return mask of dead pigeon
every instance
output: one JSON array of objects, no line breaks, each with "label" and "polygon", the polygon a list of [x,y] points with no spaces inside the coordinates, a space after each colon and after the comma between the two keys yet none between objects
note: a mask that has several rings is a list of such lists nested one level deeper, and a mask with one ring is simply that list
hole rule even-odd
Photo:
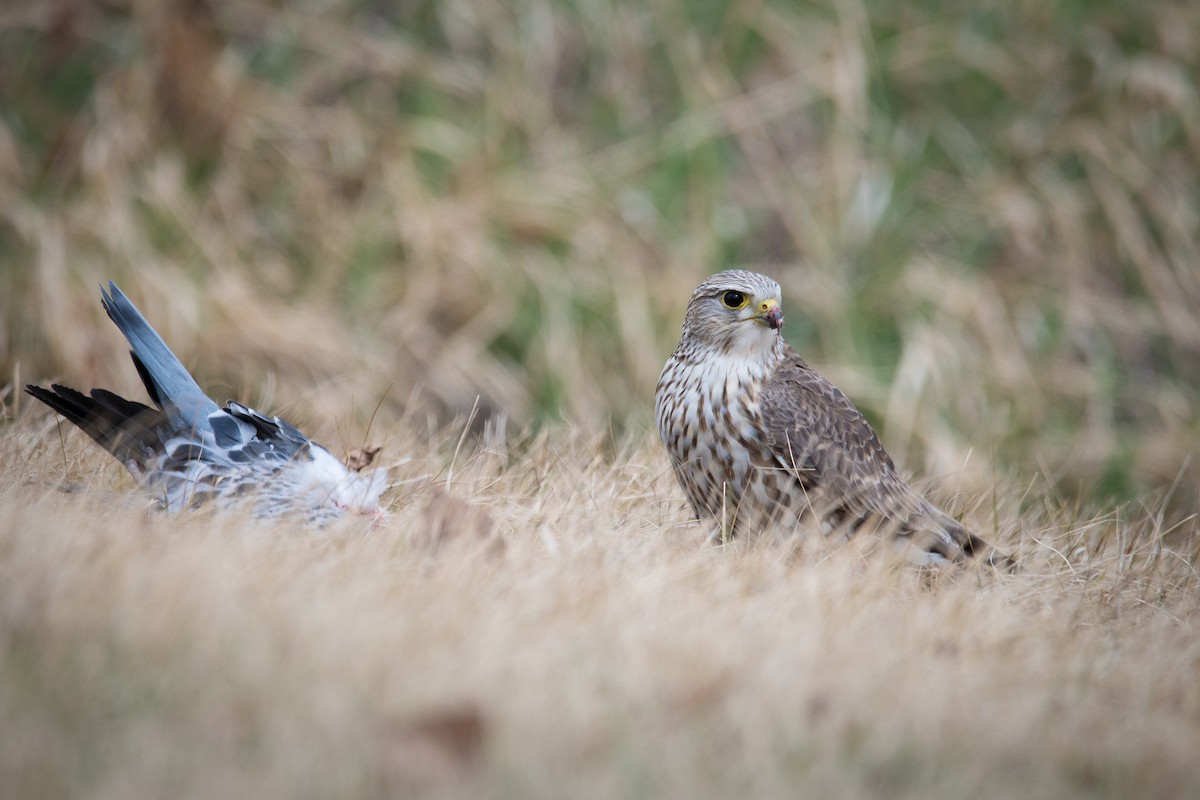
[{"label": "dead pigeon", "polygon": [[320,526],[349,512],[381,516],[380,496],[386,488],[386,469],[363,474],[347,469],[340,460],[289,423],[231,401],[222,409],[204,392],[131,301],[110,280],[107,294],[102,288],[102,306],[130,343],[131,357],[155,408],[131,401],[103,389],[92,389],[89,396],[57,383],[48,389],[29,384],[25,390],[73,423],[124,464],[165,510],[178,511],[213,502],[224,508],[247,502],[256,517],[274,517],[295,513]]}]

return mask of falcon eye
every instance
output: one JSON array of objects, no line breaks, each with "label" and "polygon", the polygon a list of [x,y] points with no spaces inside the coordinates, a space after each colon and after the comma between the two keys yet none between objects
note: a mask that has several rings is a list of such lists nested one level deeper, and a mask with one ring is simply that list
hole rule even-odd
[{"label": "falcon eye", "polygon": [[724,293],[721,298],[722,305],[732,309],[739,309],[743,307],[747,304],[748,300],[744,294],[740,292],[731,290]]}]

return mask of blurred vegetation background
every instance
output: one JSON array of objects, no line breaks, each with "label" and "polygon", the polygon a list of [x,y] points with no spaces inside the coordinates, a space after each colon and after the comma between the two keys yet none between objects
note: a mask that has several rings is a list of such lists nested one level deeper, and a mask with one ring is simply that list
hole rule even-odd
[{"label": "blurred vegetation background", "polygon": [[710,272],[738,265],[770,273],[785,286],[786,337],[864,409],[906,471],[946,477],[973,493],[1007,479],[1069,503],[1170,502],[1182,514],[1200,503],[1200,470],[1192,458],[1200,433],[1200,4],[1179,2],[754,0],[452,0],[426,1],[8,0],[0,17],[0,382],[9,414],[31,406],[15,389],[27,380],[110,386],[141,396],[136,377],[97,300],[97,282],[117,279],[219,402],[236,396],[320,433],[361,429],[382,397],[380,419],[438,425],[479,405],[528,431],[555,419],[612,431],[615,441],[651,435],[652,392],[694,285]]}]

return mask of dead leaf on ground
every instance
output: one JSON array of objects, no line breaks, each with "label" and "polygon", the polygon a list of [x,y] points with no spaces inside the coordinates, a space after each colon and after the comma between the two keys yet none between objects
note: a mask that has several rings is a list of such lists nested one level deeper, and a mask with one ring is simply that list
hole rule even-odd
[{"label": "dead leaf on ground", "polygon": [[409,788],[419,788],[466,777],[472,774],[482,763],[487,736],[487,720],[478,705],[471,704],[435,710],[412,718],[390,719],[383,732],[381,745],[384,773],[391,782]]},{"label": "dead leaf on ground", "polygon": [[361,471],[373,463],[377,454],[382,450],[382,446],[375,444],[367,444],[360,448],[356,448],[348,452],[345,461],[347,469],[356,472]]}]

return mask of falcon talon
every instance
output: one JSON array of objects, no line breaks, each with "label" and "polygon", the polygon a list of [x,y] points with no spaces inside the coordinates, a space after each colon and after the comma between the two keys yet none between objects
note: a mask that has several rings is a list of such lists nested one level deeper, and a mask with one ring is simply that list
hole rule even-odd
[{"label": "falcon talon", "polygon": [[[920,563],[964,562],[996,551],[922,496],[902,478],[868,422],[844,394],[806,364],[778,333],[783,323],[780,284],[766,276],[742,269],[714,274],[694,291],[686,312],[680,343],[665,365],[656,390],[656,419],[676,476],[697,516],[718,528],[721,537],[766,530],[827,529],[850,536],[868,528],[894,543]],[[763,324],[739,324],[752,320]]]}]

